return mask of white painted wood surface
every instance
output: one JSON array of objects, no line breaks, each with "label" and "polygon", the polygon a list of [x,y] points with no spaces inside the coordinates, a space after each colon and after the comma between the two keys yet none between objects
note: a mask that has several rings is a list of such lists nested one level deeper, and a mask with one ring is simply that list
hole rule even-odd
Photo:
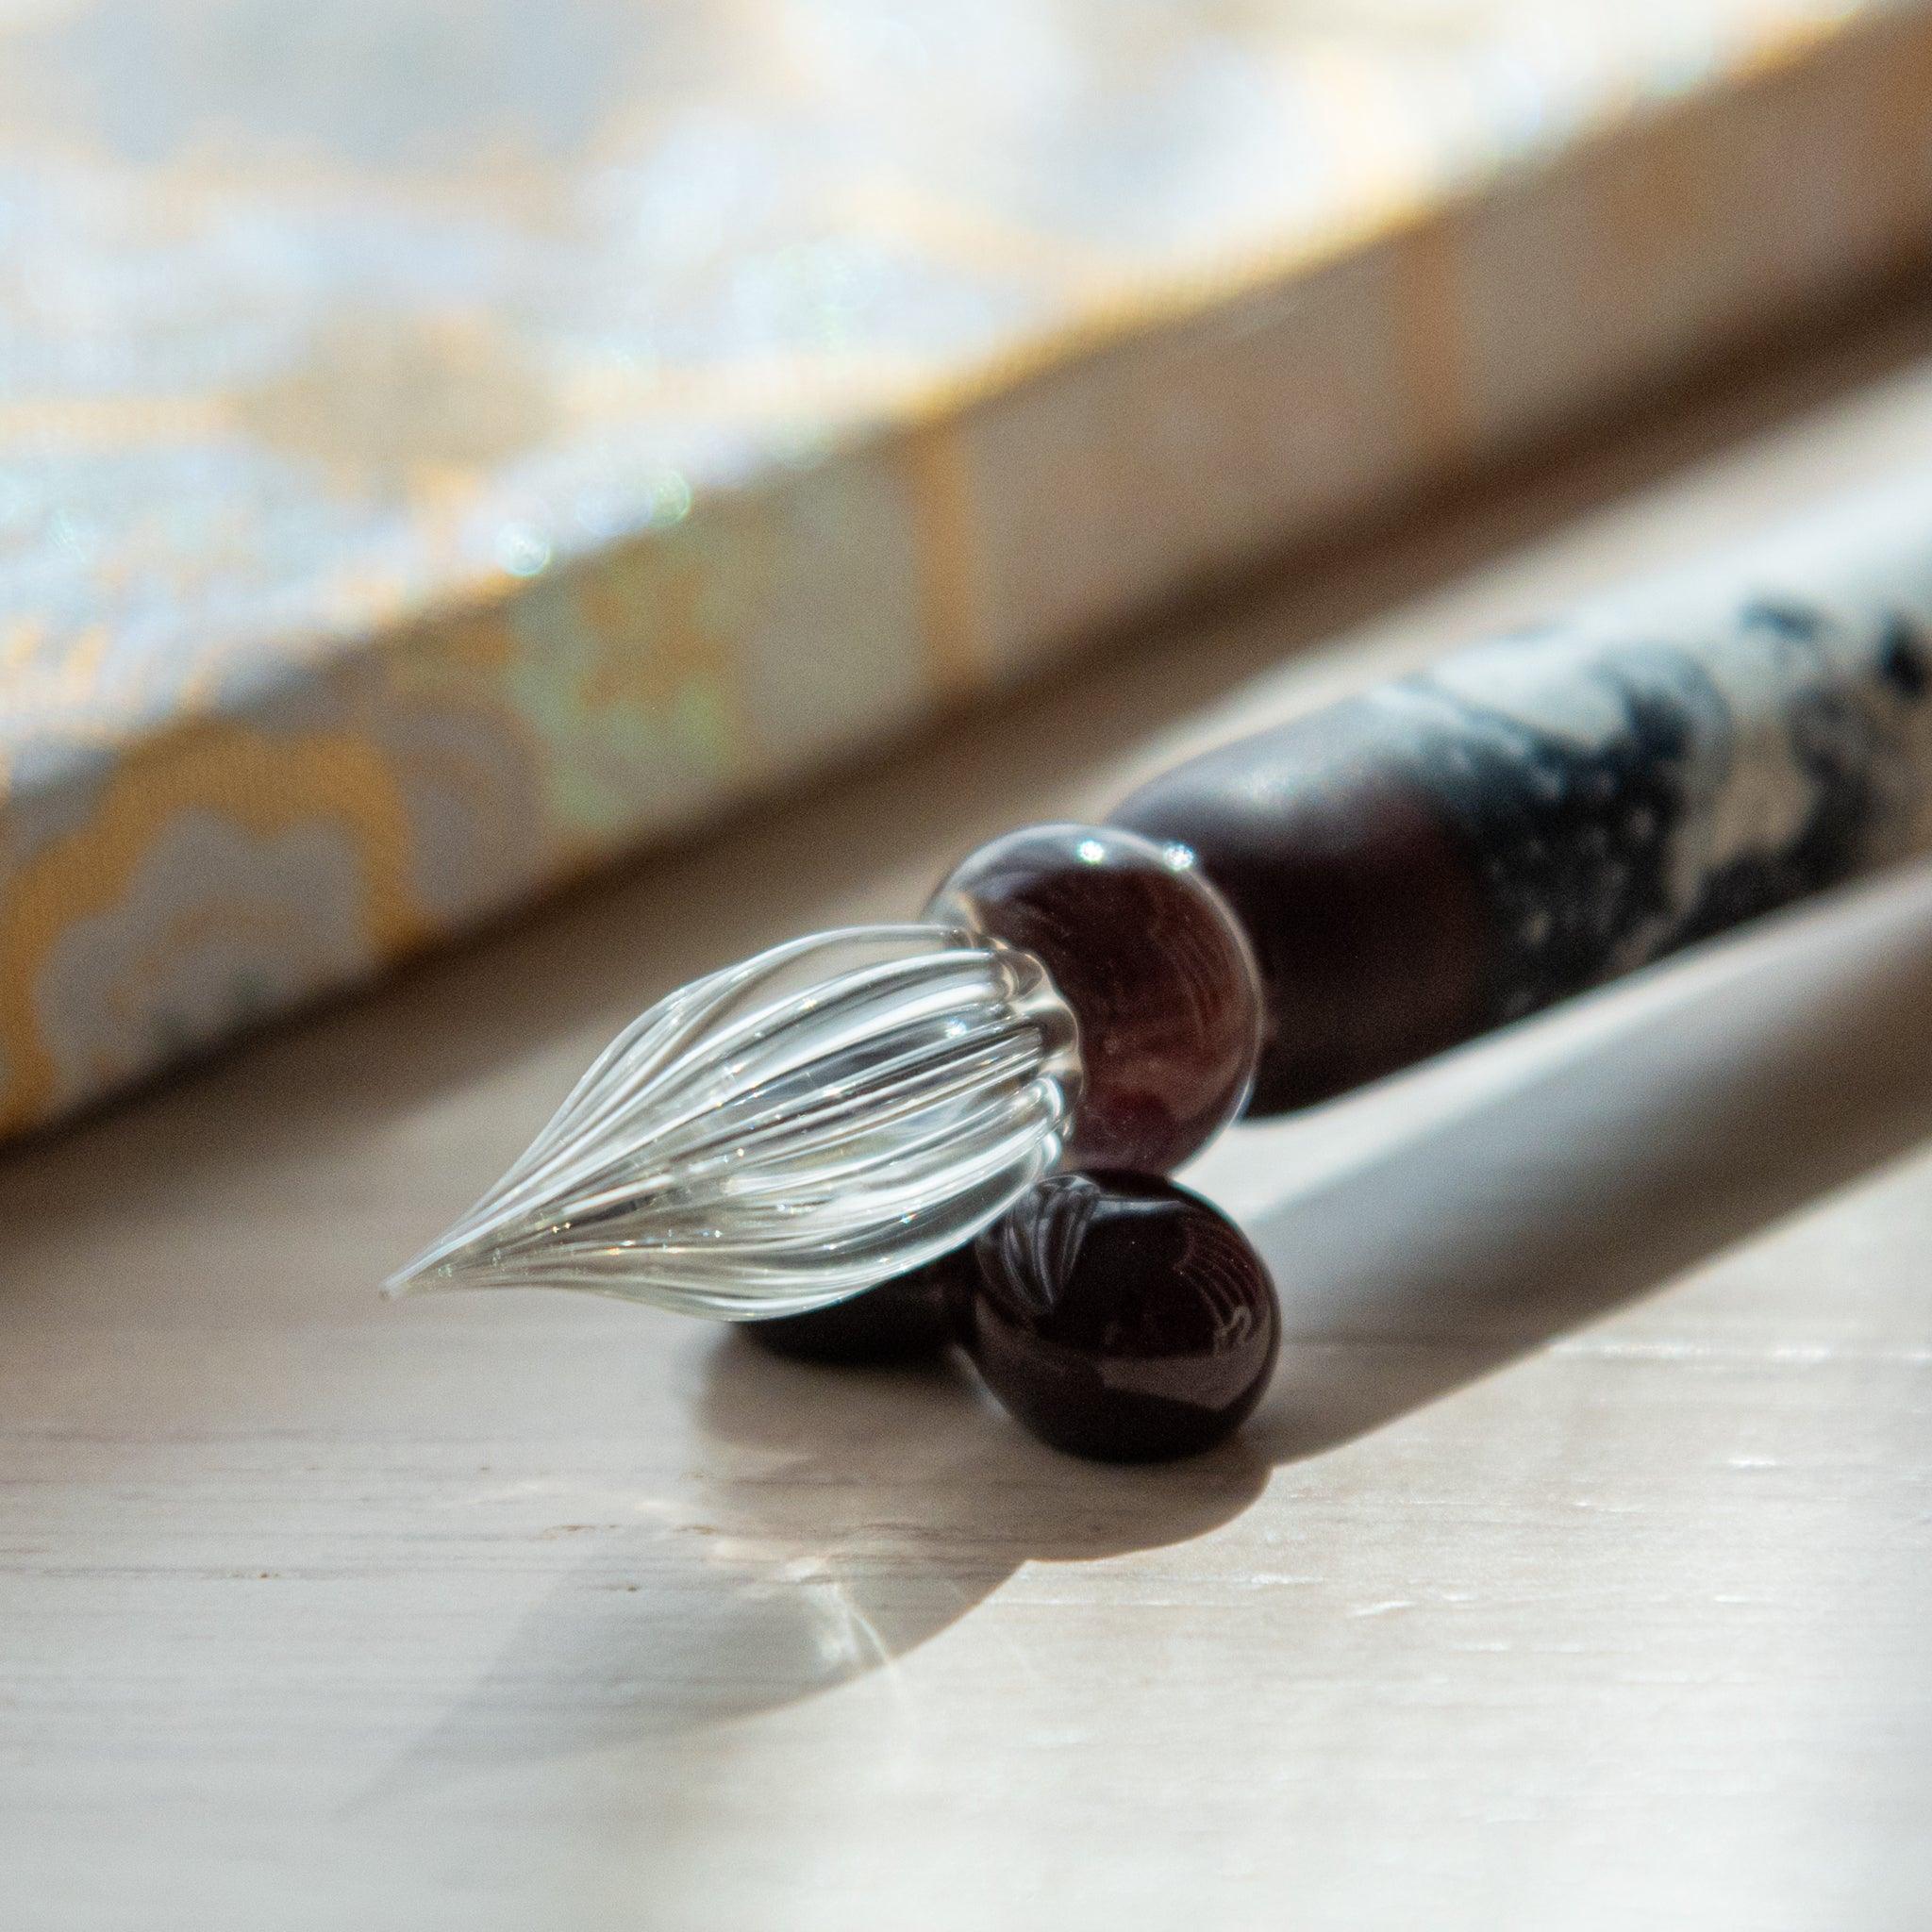
[{"label": "white painted wood surface", "polygon": [[1932,874],[1907,876],[1304,1121],[1229,1137],[1195,1177],[1248,1218],[1279,1270],[1291,1335],[1279,1388],[1240,1448],[1164,1472],[1094,1470],[1037,1449],[956,1379],[832,1376],[774,1362],[729,1335],[608,1304],[525,1294],[381,1305],[372,1284],[496,1173],[603,1039],[670,983],[808,925],[908,909],[951,856],[997,827],[1095,808],[1176,750],[1348,686],[1932,451],[1932,324],[1906,316],[1824,361],[1759,376],[1311,569],[1241,608],[1146,639],[876,771],[741,824],[0,1166],[0,1924],[11,1928],[569,1928],[1389,1927],[1890,1931],[1932,1924]]}]

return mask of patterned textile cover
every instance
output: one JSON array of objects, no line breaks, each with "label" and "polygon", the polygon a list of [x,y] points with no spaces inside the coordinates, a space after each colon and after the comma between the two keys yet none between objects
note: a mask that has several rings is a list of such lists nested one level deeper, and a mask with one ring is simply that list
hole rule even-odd
[{"label": "patterned textile cover", "polygon": [[1932,225],[1932,6],[1829,0],[0,0],[0,1128],[27,1127],[777,778],[896,730],[1150,597],[1537,429],[1706,345],[1917,253]]}]

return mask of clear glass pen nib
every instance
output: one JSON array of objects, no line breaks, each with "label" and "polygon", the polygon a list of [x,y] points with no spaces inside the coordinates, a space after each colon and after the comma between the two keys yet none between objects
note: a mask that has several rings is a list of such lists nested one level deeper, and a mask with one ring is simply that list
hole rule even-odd
[{"label": "clear glass pen nib", "polygon": [[685,986],[642,1015],[606,1050],[524,1156],[463,1218],[385,1286],[391,1293],[441,1286],[553,1286],[600,1292],[727,1320],[785,1315],[828,1305],[932,1258],[972,1237],[1058,1159],[1079,1082],[1074,1017],[1033,956],[946,925],[910,924],[841,930],[794,941]]}]

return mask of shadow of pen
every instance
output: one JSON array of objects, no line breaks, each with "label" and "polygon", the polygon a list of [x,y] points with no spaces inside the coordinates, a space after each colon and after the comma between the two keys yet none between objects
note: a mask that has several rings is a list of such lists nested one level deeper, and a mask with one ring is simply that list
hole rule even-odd
[{"label": "shadow of pen", "polygon": [[1261,1492],[1268,1465],[1239,1440],[1191,1462],[1129,1470],[1069,1461],[1014,1428],[965,1375],[948,1365],[833,1373],[780,1359],[735,1332],[718,1336],[702,1356],[696,1414],[705,1452],[688,1492],[664,1518],[602,1524],[573,1571],[526,1613],[496,1661],[368,1799],[462,1770],[687,1736],[883,1674],[888,1696],[892,1664],[971,1611],[1027,1561],[1078,1562],[1191,1540],[1237,1515]]},{"label": "shadow of pen", "polygon": [[[1275,1387],[1242,1438],[1200,1460],[1141,1470],[1090,1465],[1043,1449],[997,1414],[962,1374],[934,1370],[830,1373],[780,1360],[732,1333],[705,1355],[698,1427],[716,1453],[697,1480],[701,1522],[638,1529],[651,1550],[612,1542],[520,1633],[518,1680],[605,1681],[596,1697],[556,1707],[568,1733],[547,1742],[523,1713],[520,1751],[578,1747],[588,1720],[605,1741],[687,1730],[782,1707],[878,1671],[956,1622],[1028,1562],[1077,1562],[1184,1541],[1228,1522],[1261,1492],[1271,1465],[1318,1456],[1386,1424],[1650,1291],[1932,1134],[1932,869],[1790,920],[1616,995],[1595,1030],[1509,1084],[1304,1192],[1289,1177],[1277,1203],[1248,1224],[1282,1286],[1286,1337]],[[509,1728],[489,1715],[501,1689],[484,1683],[471,1715],[499,1740]]]},{"label": "shadow of pen", "polygon": [[1248,1227],[1284,1291],[1283,1366],[1249,1436],[1274,1461],[1317,1455],[1366,1433],[1669,1281],[1932,1135],[1932,869],[1918,869],[1717,949],[1633,991],[1642,1010],[1524,1082],[1315,1191],[1287,1195]]}]

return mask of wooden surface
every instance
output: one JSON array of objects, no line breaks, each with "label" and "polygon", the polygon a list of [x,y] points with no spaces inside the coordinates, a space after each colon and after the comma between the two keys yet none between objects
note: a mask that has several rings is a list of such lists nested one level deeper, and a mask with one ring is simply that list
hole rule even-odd
[{"label": "wooden surface", "polygon": [[1279,1273],[1291,1336],[1278,1386],[1243,1444],[1191,1466],[1115,1473],[1055,1457],[942,1376],[835,1377],[771,1361],[732,1335],[610,1304],[535,1294],[379,1303],[371,1285],[495,1174],[608,1034],[673,982],[807,926],[909,909],[947,859],[994,828],[1096,807],[1178,749],[1303,705],[1932,450],[1932,320],[1905,313],[1832,352],[1773,366],[1262,588],[1252,600],[1122,645],[997,714],[678,853],[0,1167],[0,1924],[20,1928],[961,1927],[1917,1928],[1932,1922],[1932,874],[1898,879],[1306,1120],[1227,1138],[1196,1179],[1248,1219]]}]

